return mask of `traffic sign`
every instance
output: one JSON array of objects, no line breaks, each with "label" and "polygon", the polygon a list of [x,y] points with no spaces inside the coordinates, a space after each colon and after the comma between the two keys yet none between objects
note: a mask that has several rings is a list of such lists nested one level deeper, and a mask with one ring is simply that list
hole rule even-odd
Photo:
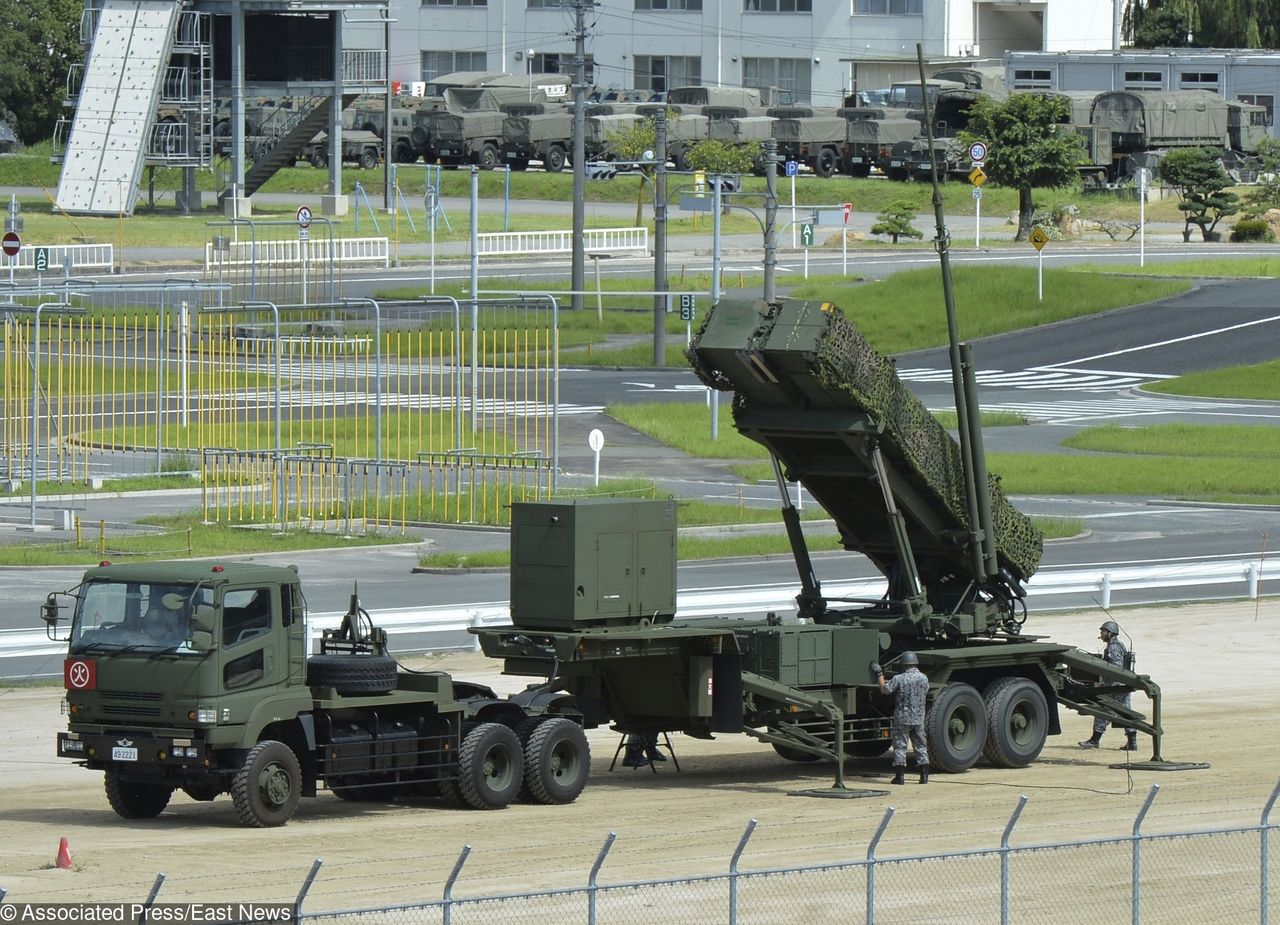
[{"label": "traffic sign", "polygon": [[981,141],[975,141],[970,144],[968,151],[970,161],[980,162],[985,160],[988,150],[986,143]]},{"label": "traffic sign", "polygon": [[988,178],[984,171],[979,167],[974,167],[972,171],[968,175],[968,179],[975,187],[979,187],[986,182]]},{"label": "traffic sign", "polygon": [[789,160],[785,162],[785,173],[787,177],[794,177],[798,175],[799,167],[798,161]]},{"label": "traffic sign", "polygon": [[843,214],[843,222],[847,227],[852,208],[852,203],[848,202],[844,202],[841,207]]},{"label": "traffic sign", "polygon": [[40,247],[35,250],[34,257],[34,267],[37,273],[42,273],[47,272],[49,268],[49,251],[47,247]]},{"label": "traffic sign", "polygon": [[803,246],[807,247],[812,246],[814,239],[814,225],[811,223],[801,223],[801,242]]},{"label": "traffic sign", "polygon": [[1151,185],[1153,178],[1153,174],[1149,167],[1140,167],[1136,172],[1135,177],[1138,188],[1145,191]]},{"label": "traffic sign", "polygon": [[590,431],[588,437],[588,443],[589,447],[592,451],[597,453],[602,450],[605,441],[603,432],[597,428]]},{"label": "traffic sign", "polygon": [[303,229],[308,229],[312,222],[312,212],[309,206],[303,205],[298,208],[296,215],[296,219],[299,226]]},{"label": "traffic sign", "polygon": [[21,242],[19,234],[13,231],[9,231],[4,234],[2,247],[5,255],[11,258],[17,256],[21,247]]},{"label": "traffic sign", "polygon": [[1045,245],[1049,240],[1049,236],[1042,227],[1038,226],[1030,233],[1029,240],[1038,251],[1042,250]]},{"label": "traffic sign", "polygon": [[975,186],[972,191],[972,197],[976,202],[982,200],[983,191],[981,187]]}]

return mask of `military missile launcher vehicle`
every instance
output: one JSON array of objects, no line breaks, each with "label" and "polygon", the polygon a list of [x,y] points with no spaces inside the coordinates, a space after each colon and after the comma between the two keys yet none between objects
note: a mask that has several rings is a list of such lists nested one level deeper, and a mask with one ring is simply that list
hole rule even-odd
[{"label": "military missile launcher vehicle", "polygon": [[[1161,760],[1160,689],[1151,679],[1075,648],[1024,633],[1024,584],[1038,568],[1043,541],[1031,521],[1015,509],[975,452],[958,445],[899,380],[890,361],[876,352],[840,310],[829,303],[783,299],[770,302],[722,301],[713,308],[687,353],[699,378],[710,387],[733,391],[734,426],[770,451],[800,580],[795,617],[771,614],[762,620],[675,620],[675,503],[601,500],[513,505],[512,626],[476,630],[486,654],[504,659],[507,673],[548,677],[547,688],[569,692],[588,726],[611,723],[624,732],[680,731],[698,738],[739,731],[771,744],[783,759],[836,761],[836,787],[843,788],[845,758],[882,755],[888,744],[892,702],[881,695],[868,664],[875,659],[892,671],[903,652],[914,651],[931,684],[927,717],[931,764],[942,771],[963,772],[981,759],[998,766],[1022,767],[1036,760],[1049,736],[1060,732],[1061,707],[1138,729],[1153,738],[1153,761]],[[798,514],[789,497],[789,482],[800,482],[836,521],[842,547],[865,554],[886,578],[883,597],[861,600],[825,597],[810,561]],[[1120,704],[1126,692],[1143,692],[1154,702],[1151,720]]]},{"label": "military missile launcher vehicle", "polygon": [[[338,627],[322,632],[319,654],[311,655],[306,603],[296,569],[253,564],[168,563],[102,564],[87,571],[77,588],[49,595],[42,614],[50,638],[69,640],[64,672],[68,729],[57,736],[57,754],[103,772],[107,799],[117,814],[126,819],[152,818],[164,811],[177,789],[201,802],[229,792],[238,820],[253,828],[285,825],[300,800],[326,787],[346,801],[389,801],[398,795],[439,796],[449,803],[481,809],[501,809],[523,792],[540,803],[571,803],[585,784],[590,762],[587,740],[565,695],[529,690],[508,701],[487,688],[440,672],[402,670],[386,650],[386,636],[352,594],[350,608]],[[60,624],[63,595],[72,597],[70,629]]]}]

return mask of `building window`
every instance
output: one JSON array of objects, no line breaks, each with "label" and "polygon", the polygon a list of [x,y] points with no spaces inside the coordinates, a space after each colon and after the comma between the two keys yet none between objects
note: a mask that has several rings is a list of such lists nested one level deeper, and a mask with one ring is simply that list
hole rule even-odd
[{"label": "building window", "polygon": [[635,0],[634,7],[635,11],[701,11],[703,7],[702,0]]},{"label": "building window", "polygon": [[421,5],[425,7],[445,6],[464,7],[483,7],[487,6],[487,0],[421,0]]},{"label": "building window", "polygon": [[810,59],[743,58],[743,87],[763,88],[779,87],[781,100],[797,104],[810,102],[812,94],[811,77],[812,65]]},{"label": "building window", "polygon": [[853,0],[853,11],[855,15],[905,15],[918,16],[922,15],[923,0]]},{"label": "building window", "polygon": [[1274,95],[1268,94],[1240,94],[1237,99],[1241,102],[1259,106],[1264,108],[1265,125],[1270,126],[1274,123],[1274,109],[1275,99]]},{"label": "building window", "polygon": [[460,71],[487,71],[487,57],[485,52],[441,51],[423,51],[421,55],[422,79],[428,82],[439,76]]},{"label": "building window", "polygon": [[1179,74],[1179,89],[1199,89],[1219,92],[1220,76],[1215,72],[1184,72]]},{"label": "building window", "polygon": [[1047,69],[1015,69],[1013,87],[1018,90],[1045,89],[1052,89],[1052,72]]},{"label": "building window", "polygon": [[673,88],[683,86],[695,86],[701,84],[701,59],[697,57],[664,57],[637,55],[635,59],[635,73],[634,84],[637,89],[664,93]]},{"label": "building window", "polygon": [[1125,71],[1124,76],[1124,90],[1164,90],[1162,73],[1157,71]]},{"label": "building window", "polygon": [[566,5],[562,0],[527,0],[526,9],[549,9],[560,8]]},{"label": "building window", "polygon": [[743,6],[744,12],[781,13],[812,13],[812,0],[744,0]]}]

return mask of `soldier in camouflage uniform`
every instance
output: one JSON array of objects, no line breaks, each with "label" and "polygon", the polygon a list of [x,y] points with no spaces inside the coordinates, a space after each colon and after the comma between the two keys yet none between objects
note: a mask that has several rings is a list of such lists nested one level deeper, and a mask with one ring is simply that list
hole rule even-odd
[{"label": "soldier in camouflage uniform", "polygon": [[[1119,638],[1120,629],[1115,621],[1107,620],[1100,626],[1100,639],[1105,646],[1102,658],[1108,663],[1122,667],[1126,667],[1128,653],[1126,648]],[[1081,748],[1098,748],[1103,734],[1109,726],[1109,721],[1095,716],[1092,737],[1078,743]],[[1137,750],[1137,730],[1130,728],[1125,728],[1126,742],[1121,748],[1128,751]],[[1117,700],[1127,708],[1131,706],[1131,694],[1127,692]]]},{"label": "soldier in camouflage uniform", "polygon": [[900,656],[899,663],[905,669],[886,682],[880,665],[873,661],[870,667],[878,682],[881,693],[894,695],[894,710],[891,726],[894,775],[893,784],[904,785],[907,741],[910,737],[919,773],[920,784],[928,783],[929,770],[926,732],[924,726],[928,679],[918,668],[918,658],[914,652],[906,651]]}]

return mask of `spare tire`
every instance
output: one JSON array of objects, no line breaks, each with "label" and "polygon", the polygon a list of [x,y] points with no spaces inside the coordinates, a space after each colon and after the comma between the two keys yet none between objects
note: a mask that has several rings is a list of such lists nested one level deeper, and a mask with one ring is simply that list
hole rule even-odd
[{"label": "spare tire", "polygon": [[348,695],[363,694],[385,694],[395,690],[397,683],[397,663],[392,657],[383,655],[316,655],[307,660],[307,685],[311,687],[330,687],[340,694]]}]

